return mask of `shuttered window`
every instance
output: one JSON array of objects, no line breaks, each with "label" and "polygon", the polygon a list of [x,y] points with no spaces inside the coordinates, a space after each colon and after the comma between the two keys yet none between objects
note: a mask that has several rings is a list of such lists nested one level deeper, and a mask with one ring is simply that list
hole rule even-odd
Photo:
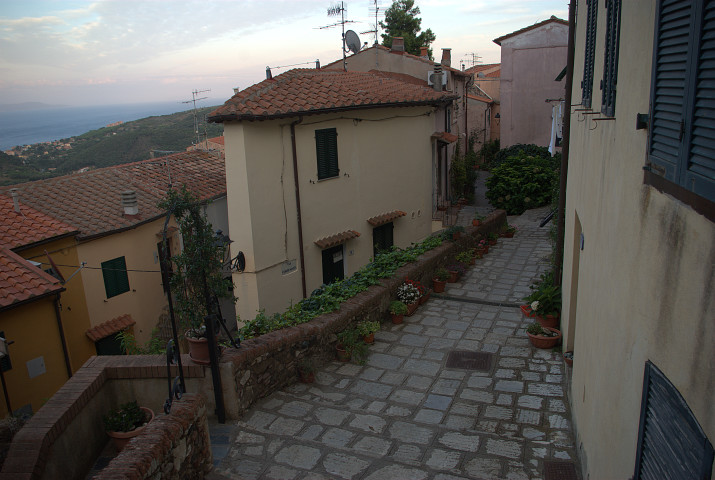
[{"label": "shuttered window", "polygon": [[318,180],[329,178],[336,177],[339,175],[337,144],[337,132],[335,128],[315,130],[316,150],[317,154]]},{"label": "shuttered window", "polygon": [[102,263],[101,264],[102,271],[104,282],[106,295],[107,299],[129,291],[128,275],[126,269],[125,257],[119,257]]},{"label": "shuttered window", "polygon": [[648,361],[645,370],[640,422],[634,475],[632,480],[670,480],[710,478],[713,461],[713,448],[698,422],[680,393],[667,378],[652,362]]},{"label": "shuttered window", "polygon": [[606,0],[606,14],[604,58],[604,68],[603,79],[601,83],[602,99],[601,111],[605,116],[615,116],[616,89],[618,68],[618,58],[620,31],[621,0]]},{"label": "shuttered window", "polygon": [[715,0],[659,0],[657,16],[651,92],[651,110],[649,156],[651,171],[692,192],[711,201],[715,201]]},{"label": "shuttered window", "polygon": [[597,22],[598,0],[587,0],[586,42],[585,43],[584,68],[583,79],[581,84],[582,90],[582,106],[589,108],[591,107],[593,91],[593,83],[595,56],[595,46],[597,26]]}]

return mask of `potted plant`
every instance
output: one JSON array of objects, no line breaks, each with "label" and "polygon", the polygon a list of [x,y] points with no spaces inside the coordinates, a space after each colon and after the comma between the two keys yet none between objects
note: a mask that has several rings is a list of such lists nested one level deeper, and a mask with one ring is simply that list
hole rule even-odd
[{"label": "potted plant", "polygon": [[488,253],[489,247],[487,240],[483,239],[478,242],[476,249],[477,254],[479,254],[484,255]]},{"label": "potted plant", "polygon": [[574,352],[572,351],[566,351],[568,352],[564,352],[563,357],[565,362],[568,366],[572,367],[573,365]]},{"label": "potted plant", "polygon": [[391,302],[389,307],[389,311],[391,315],[391,319],[393,324],[399,324],[403,323],[403,318],[407,311],[407,307],[402,301],[396,300]]},{"label": "potted plant", "polygon": [[467,265],[473,265],[475,264],[475,260],[474,256],[471,251],[467,250],[465,250],[456,255],[455,259],[459,262],[464,264]]},{"label": "potted plant", "polygon": [[103,416],[104,425],[107,433],[112,439],[118,452],[121,451],[130,439],[142,433],[146,426],[154,417],[154,412],[150,409],[146,407],[140,407],[135,400],[124,404]]},{"label": "potted plant", "polygon": [[472,225],[476,227],[480,225],[483,221],[485,217],[481,215],[475,214],[475,216],[473,220],[472,221]]},{"label": "potted plant", "polygon": [[[553,272],[549,271],[541,275],[540,280],[530,286],[532,293],[524,299],[529,303],[528,309],[529,313],[528,317],[534,317],[542,326],[554,328],[558,326],[561,307],[561,289],[560,285],[554,285],[553,278]],[[527,310],[522,307],[522,311]]]},{"label": "potted plant", "polygon": [[298,367],[299,373],[300,378],[302,383],[313,383],[315,379],[314,366],[312,359],[306,357],[301,360]]},{"label": "potted plant", "polygon": [[555,347],[561,339],[561,332],[555,328],[547,327],[542,327],[540,323],[534,322],[527,327],[526,330],[532,345],[541,349],[546,349]]},{"label": "potted plant", "polygon": [[362,341],[361,336],[356,328],[350,328],[352,329],[347,329],[337,334],[338,340],[337,349],[338,355],[338,359],[343,362],[349,362],[354,354],[358,363],[363,364],[367,356],[367,345]]},{"label": "potted plant", "polygon": [[456,283],[459,279],[466,271],[466,266],[459,262],[448,266],[447,269],[450,274],[449,283]]},{"label": "potted plant", "polygon": [[408,310],[406,314],[407,316],[411,316],[416,311],[419,304],[420,293],[417,287],[411,283],[405,282],[397,288],[397,298],[406,305]]},{"label": "potted plant", "polygon": [[437,269],[434,275],[433,280],[433,285],[435,293],[442,293],[444,292],[447,281],[450,277],[450,274],[447,269],[442,267]]},{"label": "potted plant", "polygon": [[417,289],[419,293],[419,297],[418,301],[420,305],[426,302],[429,298],[431,291],[425,287],[422,283],[416,280],[412,280],[407,277],[405,278],[405,282],[414,285]]},{"label": "potted plant", "polygon": [[491,247],[492,246],[497,244],[498,236],[498,234],[492,232],[488,234],[487,233],[488,243]]},{"label": "potted plant", "polygon": [[363,336],[363,340],[366,344],[370,344],[374,343],[374,334],[380,330],[380,322],[376,321],[369,321],[365,320],[358,323],[356,327],[359,333]]},{"label": "potted plant", "polygon": [[512,238],[515,234],[517,232],[518,228],[514,226],[507,226],[506,230],[499,236],[501,236],[505,238]]},{"label": "potted plant", "polygon": [[204,364],[210,363],[204,318],[210,313],[217,313],[208,309],[220,298],[230,298],[234,300],[232,278],[224,276],[223,267],[226,250],[229,245],[217,241],[211,225],[206,216],[197,197],[183,187],[179,190],[170,189],[165,199],[158,206],[172,212],[178,224],[182,239],[182,251],[171,259],[175,267],[170,280],[171,291],[175,298],[175,310],[181,325],[185,330],[185,337],[189,345],[189,356],[195,363]]}]

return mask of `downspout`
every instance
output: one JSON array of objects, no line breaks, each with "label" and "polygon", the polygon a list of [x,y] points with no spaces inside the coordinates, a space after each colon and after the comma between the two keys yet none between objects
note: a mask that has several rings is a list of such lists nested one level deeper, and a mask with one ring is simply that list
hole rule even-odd
[{"label": "downspout", "polygon": [[307,298],[307,293],[305,267],[304,249],[303,238],[302,218],[299,187],[298,167],[296,141],[295,130],[295,125],[302,122],[302,116],[299,120],[295,121],[290,124],[291,130],[291,138],[293,162],[293,168],[295,187],[296,206],[297,212],[298,229],[299,253],[301,272],[302,290],[303,298]]},{"label": "downspout", "polygon": [[563,128],[562,153],[560,170],[559,193],[559,199],[557,217],[557,236],[555,256],[555,267],[554,283],[560,286],[563,272],[563,249],[565,233],[565,219],[566,191],[568,167],[570,136],[570,128],[573,76],[574,54],[575,19],[575,0],[570,0],[569,9],[569,24],[566,83],[565,102],[565,110],[569,114],[565,116]]},{"label": "downspout", "polygon": [[55,314],[62,347],[64,360],[68,378],[72,378],[72,371],[65,337],[62,323],[61,319],[59,303],[60,298],[60,294],[58,293],[55,298],[54,301]]}]

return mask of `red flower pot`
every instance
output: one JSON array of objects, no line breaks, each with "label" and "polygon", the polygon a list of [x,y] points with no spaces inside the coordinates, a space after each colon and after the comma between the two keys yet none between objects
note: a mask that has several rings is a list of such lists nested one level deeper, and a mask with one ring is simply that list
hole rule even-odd
[{"label": "red flower pot", "polygon": [[413,315],[417,309],[419,305],[419,301],[417,301],[415,302],[407,305],[408,312],[406,314],[408,317]]},{"label": "red flower pot", "polygon": [[545,327],[547,329],[556,332],[558,336],[552,337],[546,337],[539,335],[533,335],[527,332],[527,334],[533,346],[537,348],[543,349],[547,349],[555,347],[560,341],[562,337],[562,335],[560,331],[554,328]]},{"label": "red flower pot", "polygon": [[443,293],[445,289],[446,283],[446,281],[442,281],[435,278],[433,280],[433,284],[434,292],[437,293]]},{"label": "red flower pot", "polygon": [[520,308],[522,313],[524,317],[528,318],[532,318],[536,316],[535,315],[532,311],[530,305],[521,305]]},{"label": "red flower pot", "polygon": [[557,328],[559,323],[559,317],[552,315],[547,315],[545,316],[535,316],[535,320],[543,327],[550,328]]},{"label": "red flower pot", "polygon": [[392,323],[398,325],[403,323],[404,319],[404,315],[402,314],[397,315],[395,314],[391,314],[391,317]]},{"label": "red flower pot", "polygon": [[473,220],[472,221],[472,225],[476,227],[480,225],[480,221],[475,219]]},{"label": "red flower pot", "polygon": [[458,280],[458,273],[460,272],[454,271],[449,271],[450,277],[447,281],[449,283],[456,283]]},{"label": "red flower pot", "polygon": [[338,344],[336,347],[337,357],[339,361],[344,362],[349,362],[351,357],[351,354],[345,349],[343,345]]},{"label": "red flower pot", "polygon": [[426,290],[426,293],[420,297],[419,302],[420,306],[421,305],[425,303],[429,300],[431,294],[431,290]]},{"label": "red flower pot", "polygon": [[369,344],[373,344],[374,342],[374,333],[370,333],[372,334],[366,335],[363,338],[364,343]]},{"label": "red flower pot", "polygon": [[154,412],[150,409],[146,407],[140,407],[141,410],[144,411],[148,419],[145,424],[128,432],[123,432],[107,431],[107,435],[111,437],[114,443],[117,452],[120,452],[132,438],[142,433],[146,427],[146,425],[154,419]]}]

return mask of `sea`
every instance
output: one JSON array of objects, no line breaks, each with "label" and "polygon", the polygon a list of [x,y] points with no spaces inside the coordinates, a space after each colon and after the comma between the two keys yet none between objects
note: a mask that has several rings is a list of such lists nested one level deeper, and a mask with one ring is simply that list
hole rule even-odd
[{"label": "sea", "polygon": [[19,110],[9,111],[0,106],[0,150],[6,150],[19,145],[27,145],[77,136],[119,121],[125,122],[153,116],[165,115],[188,110],[192,107],[180,102],[162,102],[160,103],[150,103],[76,107],[70,106],[45,107],[28,110]]}]

